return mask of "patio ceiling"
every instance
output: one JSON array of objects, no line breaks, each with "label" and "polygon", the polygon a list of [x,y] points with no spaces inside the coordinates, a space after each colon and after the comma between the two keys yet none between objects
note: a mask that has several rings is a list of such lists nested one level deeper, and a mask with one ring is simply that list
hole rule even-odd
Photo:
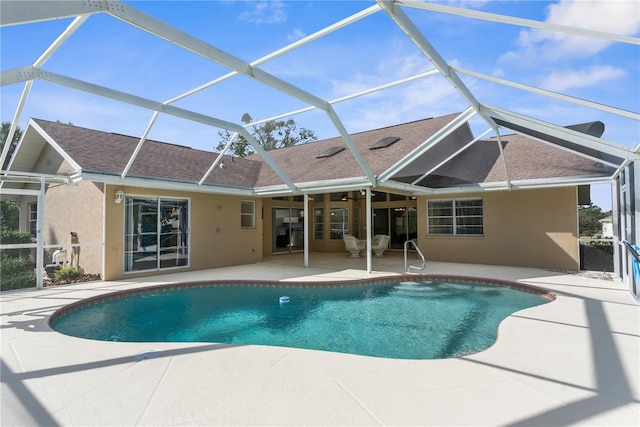
[{"label": "patio ceiling", "polygon": [[[247,128],[271,120],[296,116],[311,110],[322,111],[354,157],[362,172],[362,177],[349,182],[336,183],[341,189],[383,186],[417,194],[438,191],[420,184],[438,168],[488,134],[496,136],[507,181],[490,185],[479,185],[477,189],[510,189],[514,187],[542,187],[566,184],[576,185],[611,178],[630,161],[637,160],[640,152],[637,146],[633,148],[559,124],[548,122],[498,106],[488,105],[463,76],[538,95],[561,102],[639,122],[640,113],[619,107],[583,99],[462,68],[444,59],[409,13],[454,15],[476,20],[581,36],[632,46],[640,45],[638,38],[449,6],[438,3],[407,1],[378,1],[352,15],[254,61],[248,62],[190,34],[142,12],[129,4],[116,1],[79,2],[73,1],[4,1],[0,3],[1,26],[6,27],[72,17],[71,22],[59,36],[33,63],[2,71],[0,78],[2,87],[22,83],[24,88],[16,110],[8,140],[12,138],[25,106],[28,102],[33,82],[39,80],[149,110],[151,115],[136,149],[120,175],[121,180],[126,181],[131,167],[160,115],[167,115],[229,131],[234,139],[241,134],[281,179],[287,192],[297,194],[316,191],[320,188],[332,188],[330,183],[318,181],[317,186],[294,182],[253,137]],[[97,14],[107,15],[223,67],[226,73],[166,100],[154,99],[77,78],[45,68],[47,62],[83,25],[90,25],[90,18]],[[332,100],[322,98],[274,73],[265,71],[264,67],[268,62],[368,18],[375,14],[385,14],[431,64],[433,68],[386,84],[375,86]],[[412,81],[441,76],[466,103],[469,108],[385,172],[376,176],[352,140],[344,120],[334,107],[340,103],[384,90],[390,90]],[[176,106],[176,102],[189,98],[235,76],[242,76],[290,97],[305,106],[291,111],[281,111],[268,118],[248,124],[236,123],[202,111]],[[505,131],[524,135],[601,163],[614,171],[610,177],[558,178],[524,182],[512,182],[500,139]],[[468,122],[474,118],[484,122],[487,131],[477,136],[464,131]],[[200,186],[220,161],[220,155],[200,181]],[[4,164],[9,144],[6,144],[0,158],[0,164]],[[270,193],[269,189],[256,189],[256,194],[265,195]],[[283,194],[280,186],[274,193]],[[251,100],[247,100],[249,111]]]}]

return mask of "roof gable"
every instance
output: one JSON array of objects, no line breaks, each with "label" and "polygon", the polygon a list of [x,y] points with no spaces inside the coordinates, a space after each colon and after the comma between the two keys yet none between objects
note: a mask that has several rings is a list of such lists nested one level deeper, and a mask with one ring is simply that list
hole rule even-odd
[{"label": "roof gable", "polygon": [[[36,123],[85,171],[114,175],[120,175],[125,168],[140,139],[131,136],[94,130],[35,118]],[[146,140],[129,171],[129,176],[192,182],[199,182],[217,158],[218,154],[179,145],[151,140]],[[234,159],[226,155],[225,168],[217,168],[208,177],[205,183],[209,184],[250,188],[254,186],[261,163],[244,159]]]}]

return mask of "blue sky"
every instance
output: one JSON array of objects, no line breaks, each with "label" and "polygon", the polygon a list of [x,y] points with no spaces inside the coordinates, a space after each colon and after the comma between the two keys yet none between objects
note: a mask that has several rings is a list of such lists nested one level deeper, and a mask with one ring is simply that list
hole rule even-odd
[{"label": "blue sky", "polygon": [[[443,58],[451,65],[635,112],[640,111],[640,50],[637,45],[616,43],[406,8],[403,9]],[[166,101],[230,71],[104,14],[92,15],[41,68],[158,101]],[[351,25],[262,65],[262,69],[323,99],[331,100],[433,69],[432,65],[382,10]],[[374,4],[367,1],[127,1],[132,6],[249,63]],[[433,76],[334,105],[350,133],[461,111],[469,105],[441,76]],[[142,135],[152,115],[150,111],[36,80],[19,123],[24,127],[29,116],[67,122],[80,126],[133,135]],[[581,1],[450,1],[443,4],[638,37],[640,29],[640,3],[635,1],[604,1],[592,3]],[[606,124],[604,139],[633,148],[640,140],[640,128],[636,121],[464,76],[463,80],[479,101],[561,125],[600,120]],[[255,119],[264,119],[305,107],[305,103],[244,77],[237,76],[177,102],[173,105],[237,123],[245,112]],[[32,64],[71,22],[71,18],[0,29],[1,67],[3,71]],[[148,137],[211,151],[218,142],[218,129],[161,114]],[[324,112],[314,111],[292,117],[302,126],[314,130],[320,139],[338,134]],[[19,84],[0,88],[1,121],[11,121],[24,85]],[[611,200],[605,185],[593,190],[594,203],[609,210]],[[471,124],[478,133],[486,130],[486,123],[476,119]]]}]

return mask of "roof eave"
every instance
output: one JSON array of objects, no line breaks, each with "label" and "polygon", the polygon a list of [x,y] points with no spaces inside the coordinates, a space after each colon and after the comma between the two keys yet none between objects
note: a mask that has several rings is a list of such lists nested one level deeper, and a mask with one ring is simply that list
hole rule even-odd
[{"label": "roof eave", "polygon": [[226,186],[218,184],[210,184],[206,183],[201,185],[194,181],[171,180],[164,178],[159,178],[128,175],[126,178],[122,179],[119,174],[97,171],[82,170],[74,172],[72,176],[73,183],[83,180],[95,182],[99,182],[110,185],[131,186],[158,189],[216,194],[226,194],[233,195],[254,196],[254,188],[231,186]]},{"label": "roof eave", "polygon": [[558,178],[547,178],[537,179],[504,181],[463,185],[454,187],[436,188],[431,188],[432,194],[440,194],[438,195],[451,194],[476,193],[490,191],[505,191],[531,189],[538,189],[564,187],[569,187],[583,185],[610,183],[612,179],[611,176],[597,175],[591,175],[587,176],[578,176]]}]

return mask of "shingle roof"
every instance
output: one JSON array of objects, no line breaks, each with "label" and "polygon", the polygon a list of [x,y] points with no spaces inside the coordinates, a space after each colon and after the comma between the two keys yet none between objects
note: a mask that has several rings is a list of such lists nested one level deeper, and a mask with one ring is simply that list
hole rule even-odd
[{"label": "shingle roof", "polygon": [[[83,170],[120,175],[138,143],[139,138],[38,119],[33,119]],[[610,176],[611,170],[596,162],[520,135],[501,136],[511,180],[521,180],[563,177],[594,176]],[[433,135],[458,115],[453,114],[435,118],[425,119],[354,134],[350,137],[375,175],[380,175]],[[270,151],[268,153],[295,184],[366,176],[351,151],[346,149],[324,159],[317,156],[332,146],[347,147],[342,138],[338,137]],[[198,183],[219,154],[147,139],[130,170],[128,175]],[[424,179],[418,185],[434,188],[480,183],[504,182],[506,177],[496,138],[477,142]],[[216,168],[207,180],[208,184],[245,188],[254,188],[283,184],[282,179],[255,153],[244,159],[225,156],[225,169]],[[381,139],[390,136],[400,137],[398,141],[388,147],[372,150],[371,146]],[[418,176],[401,178],[405,182],[412,182]],[[415,160],[416,164],[427,160],[423,157]]]},{"label": "shingle roof", "polygon": [[[112,174],[121,174],[139,142],[139,138],[89,129],[40,119],[33,120],[72,158],[79,164],[82,169]],[[128,173],[132,176],[137,176],[194,182],[199,182],[219,154],[177,145],[147,139]],[[225,155],[225,169],[216,168],[208,178],[205,183],[220,185],[253,188],[262,163],[245,159],[234,159]]]},{"label": "shingle roof", "polygon": [[[509,178],[513,181],[563,177],[596,176],[611,175],[612,170],[595,161],[520,135],[513,134],[501,137],[503,149],[509,173]],[[503,182],[507,179],[497,140],[497,137],[477,142],[423,180],[419,184],[433,188],[438,188],[476,183]]]},{"label": "shingle roof", "polygon": [[[456,117],[457,113],[435,118],[425,119],[363,132],[352,134],[351,138],[375,176],[379,175],[398,161]],[[317,181],[331,179],[361,177],[366,176],[351,151],[347,149],[327,158],[317,158],[323,151],[333,146],[341,146],[346,147],[346,143],[339,137],[270,151],[269,154],[291,178],[296,183]],[[277,185],[281,183],[272,169],[264,167],[260,172],[257,186]],[[401,139],[387,148],[372,150],[368,149],[383,137],[396,136]],[[258,155],[253,155],[249,158],[256,159]]]}]

